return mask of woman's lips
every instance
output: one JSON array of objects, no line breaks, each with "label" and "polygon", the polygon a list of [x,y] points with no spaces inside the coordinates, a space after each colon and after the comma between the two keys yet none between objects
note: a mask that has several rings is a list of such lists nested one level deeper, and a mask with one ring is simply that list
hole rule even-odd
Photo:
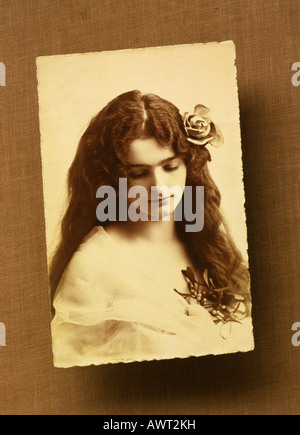
[{"label": "woman's lips", "polygon": [[174,197],[174,195],[172,195],[167,197],[149,200],[149,202],[154,203],[161,203],[166,201]]}]

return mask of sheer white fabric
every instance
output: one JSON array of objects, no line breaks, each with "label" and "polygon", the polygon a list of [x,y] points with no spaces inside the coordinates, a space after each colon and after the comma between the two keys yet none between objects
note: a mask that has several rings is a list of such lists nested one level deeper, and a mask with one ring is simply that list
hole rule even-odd
[{"label": "sheer white fabric", "polygon": [[56,367],[81,366],[160,359],[179,358],[253,350],[252,322],[250,318],[245,319],[242,325],[236,324],[225,325],[220,332],[220,325],[215,324],[210,314],[201,305],[191,305],[171,288],[163,288],[153,275],[123,251],[102,227],[95,227],[76,251],[64,273],[54,299],[55,316],[51,323],[53,345],[54,363]]}]

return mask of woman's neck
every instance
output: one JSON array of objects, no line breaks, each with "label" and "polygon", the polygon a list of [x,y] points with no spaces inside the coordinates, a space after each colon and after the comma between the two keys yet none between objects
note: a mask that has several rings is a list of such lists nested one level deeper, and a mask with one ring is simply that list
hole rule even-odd
[{"label": "woman's neck", "polygon": [[116,233],[120,236],[132,240],[143,240],[149,242],[153,242],[157,243],[161,242],[165,243],[173,240],[177,237],[175,223],[173,220],[167,221],[161,221],[161,220],[157,222],[153,221],[143,221],[133,222],[129,221],[123,222],[116,222],[109,224],[106,228],[107,233]]}]

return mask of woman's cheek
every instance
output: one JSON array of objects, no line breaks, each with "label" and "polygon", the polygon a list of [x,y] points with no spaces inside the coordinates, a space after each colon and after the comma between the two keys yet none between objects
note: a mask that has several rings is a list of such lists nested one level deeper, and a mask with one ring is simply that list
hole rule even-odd
[{"label": "woman's cheek", "polygon": [[178,173],[175,175],[174,173],[173,183],[182,187],[183,189],[186,183],[187,173],[187,171],[185,165],[183,165],[183,166],[179,168]]},{"label": "woman's cheek", "polygon": [[147,188],[147,183],[144,179],[140,178],[136,179],[130,179],[129,177],[128,182],[128,191],[131,187],[138,186],[142,186]]}]

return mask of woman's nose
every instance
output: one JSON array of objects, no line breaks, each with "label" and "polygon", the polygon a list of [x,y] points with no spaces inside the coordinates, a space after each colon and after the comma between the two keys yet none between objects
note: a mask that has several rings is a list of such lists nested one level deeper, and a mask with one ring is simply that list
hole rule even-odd
[{"label": "woman's nose", "polygon": [[166,185],[166,174],[161,168],[157,168],[153,170],[152,179],[152,186],[159,187]]}]

